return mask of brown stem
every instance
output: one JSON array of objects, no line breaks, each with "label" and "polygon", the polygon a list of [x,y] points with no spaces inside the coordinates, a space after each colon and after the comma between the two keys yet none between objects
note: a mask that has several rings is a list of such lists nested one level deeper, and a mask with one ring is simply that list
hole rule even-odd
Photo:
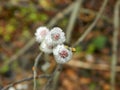
[{"label": "brown stem", "polygon": [[[25,78],[21,80],[15,82],[6,86],[3,88],[1,89],[3,90],[7,90],[11,87],[15,86],[17,84],[27,81],[33,80],[34,76],[26,78]],[[49,78],[51,76],[49,75],[40,75],[35,78]]]},{"label": "brown stem", "polygon": [[119,12],[120,0],[118,0],[115,5],[114,12],[114,26],[113,39],[113,43],[112,52],[113,54],[112,55],[111,68],[111,90],[115,90],[115,83],[116,71],[117,57],[117,52],[118,40],[119,26],[119,18],[120,20],[119,16]]},{"label": "brown stem", "polygon": [[75,42],[76,43],[72,45],[75,46],[77,45],[84,40],[84,39],[90,32],[94,27],[95,26],[97,22],[100,18],[101,17],[106,5],[107,5],[108,0],[104,0],[104,1],[99,11],[99,12],[96,17],[92,24],[89,26],[87,30],[85,30],[84,34],[78,38],[79,39]]}]

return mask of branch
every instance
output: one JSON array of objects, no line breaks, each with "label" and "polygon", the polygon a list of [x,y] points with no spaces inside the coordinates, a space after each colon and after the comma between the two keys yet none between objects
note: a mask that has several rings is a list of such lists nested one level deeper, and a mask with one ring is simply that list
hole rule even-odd
[{"label": "branch", "polygon": [[9,65],[10,64],[16,60],[18,60],[16,59],[20,56],[32,46],[35,42],[35,38],[32,38],[26,45],[15,54],[5,63],[5,65]]},{"label": "branch", "polygon": [[71,12],[75,4],[75,2],[74,2],[66,8],[61,12],[58,13],[54,18],[54,20],[53,18],[47,26],[50,27],[54,26],[56,23],[58,21],[63,18],[64,18],[64,16]]},{"label": "branch", "polygon": [[[65,64],[68,65],[72,67],[80,68],[92,70],[96,70],[109,71],[111,70],[111,66],[108,64],[96,64],[92,63],[84,62],[80,60],[76,60],[74,59],[69,62]],[[115,69],[117,72],[120,72],[120,66],[116,66]]]},{"label": "branch", "polygon": [[111,68],[111,90],[115,90],[115,81],[116,71],[117,57],[117,50],[118,42],[117,38],[118,40],[119,28],[119,18],[120,20],[119,15],[119,10],[120,0],[118,0],[115,5],[114,12],[114,26],[113,39],[113,43],[112,52],[113,54],[112,55]]},{"label": "branch", "polygon": [[59,77],[63,67],[62,65],[59,65],[57,70],[54,75],[52,86],[50,90],[56,90],[56,89],[58,85]]},{"label": "branch", "polygon": [[77,0],[74,6],[72,7],[74,7],[72,11],[68,25],[67,29],[66,30],[66,36],[67,34],[66,38],[66,42],[69,43],[70,43],[72,32],[75,22],[79,12],[80,6],[81,8],[82,0]]},{"label": "branch", "polygon": [[58,64],[55,70],[51,75],[51,76],[48,81],[43,90],[54,90],[56,86],[58,79],[59,76],[62,69],[62,64]]},{"label": "branch", "polygon": [[[80,13],[87,13],[91,15],[91,14],[95,14],[96,17],[99,13],[99,12],[91,10],[92,9],[87,9],[83,7],[81,7]],[[110,19],[111,18],[106,15],[102,15],[101,18],[102,19],[106,21],[111,24],[112,24],[113,20],[112,22],[112,18]]]},{"label": "branch", "polygon": [[101,16],[104,10],[106,5],[107,5],[108,0],[104,0],[104,1],[101,7],[99,12],[96,17],[94,21],[88,28],[82,36],[80,36],[80,37],[75,43],[75,44],[72,45],[75,46],[79,44],[79,43],[83,41],[83,40],[90,32],[94,27]]},{"label": "branch", "polygon": [[34,82],[34,89],[32,90],[36,90],[37,87],[36,82],[37,72],[37,68],[39,60],[42,54],[42,51],[36,58],[34,63],[33,70]]},{"label": "branch", "polygon": [[[8,88],[15,86],[17,84],[27,81],[33,80],[34,77],[33,76],[31,77],[20,80],[8,85],[1,89],[4,90],[8,90]],[[40,75],[35,78],[49,78],[50,76],[51,75],[46,75],[42,74],[44,75]]]}]

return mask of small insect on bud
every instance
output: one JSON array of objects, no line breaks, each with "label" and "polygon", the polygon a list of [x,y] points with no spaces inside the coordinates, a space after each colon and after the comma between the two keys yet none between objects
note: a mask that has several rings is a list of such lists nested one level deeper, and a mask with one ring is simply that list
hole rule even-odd
[{"label": "small insect on bud", "polygon": [[65,49],[66,48],[72,51],[72,52],[76,52],[76,49],[65,45]]},{"label": "small insect on bud", "polygon": [[71,47],[70,48],[72,52],[76,52],[76,49]]}]

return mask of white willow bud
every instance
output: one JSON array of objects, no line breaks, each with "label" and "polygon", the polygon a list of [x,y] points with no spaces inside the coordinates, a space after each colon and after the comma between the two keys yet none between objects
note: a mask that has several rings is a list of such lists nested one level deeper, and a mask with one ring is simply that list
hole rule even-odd
[{"label": "white willow bud", "polygon": [[72,51],[67,49],[67,47],[66,49],[64,45],[57,45],[53,50],[53,52],[56,62],[60,64],[63,64],[69,61],[72,57]]},{"label": "white willow bud", "polygon": [[48,44],[44,41],[43,41],[40,46],[40,50],[44,52],[44,53],[48,53],[48,54],[53,52],[53,45]]},{"label": "white willow bud", "polygon": [[38,28],[37,28],[35,33],[35,37],[37,42],[41,43],[49,32],[49,29],[46,27],[42,26]]},{"label": "white willow bud", "polygon": [[45,40],[45,42],[55,45],[61,44],[65,42],[65,35],[63,31],[61,31],[63,30],[58,27],[54,27],[46,37]]}]

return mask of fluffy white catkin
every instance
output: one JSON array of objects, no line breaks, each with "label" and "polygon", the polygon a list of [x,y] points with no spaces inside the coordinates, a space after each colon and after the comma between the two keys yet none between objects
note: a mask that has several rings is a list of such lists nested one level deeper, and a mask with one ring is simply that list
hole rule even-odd
[{"label": "fluffy white catkin", "polygon": [[35,34],[36,41],[39,43],[41,43],[49,32],[49,29],[46,27],[42,26],[38,28],[37,27]]},{"label": "fluffy white catkin", "polygon": [[58,46],[53,49],[53,54],[57,63],[62,64],[63,64],[69,61],[72,57],[72,51],[64,47],[66,46],[63,45],[56,45]]}]

